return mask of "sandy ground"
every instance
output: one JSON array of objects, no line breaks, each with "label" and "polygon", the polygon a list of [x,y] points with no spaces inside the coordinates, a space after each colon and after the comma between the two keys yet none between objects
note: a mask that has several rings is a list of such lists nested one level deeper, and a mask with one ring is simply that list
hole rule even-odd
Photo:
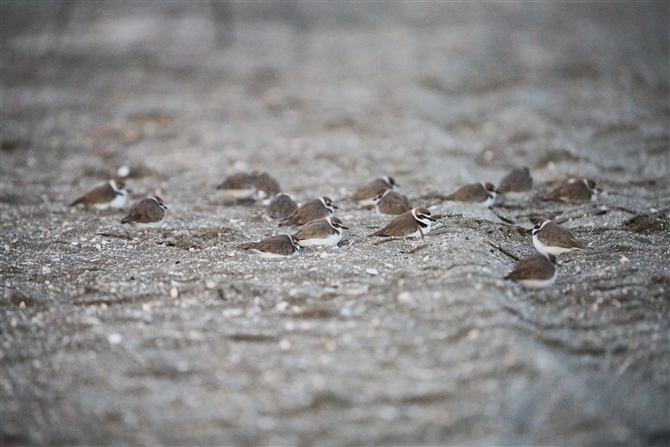
[{"label": "sandy ground", "polygon": [[[3,444],[260,445],[462,444],[483,445],[667,445],[670,441],[670,283],[668,21],[668,4],[581,4],[299,3],[235,4],[215,16],[207,3],[74,3],[65,22],[56,21],[57,10],[3,1],[1,203],[1,439]],[[229,204],[214,188],[228,173],[256,169],[268,170],[298,202],[325,194],[339,203],[338,215],[350,228],[339,248],[311,249],[288,260],[261,260],[245,250],[250,243],[282,230],[264,220],[261,204]],[[425,240],[379,240],[364,237],[389,220],[343,199],[359,185],[381,174],[393,175],[414,204],[428,206],[443,218]],[[551,288],[530,292],[502,279],[518,256],[532,254],[529,218],[545,214],[566,226],[595,250],[561,256],[557,283]],[[135,232],[119,224],[123,213],[70,210],[68,202],[124,165],[130,165],[133,200],[158,192],[170,209],[162,229]],[[487,209],[438,202],[434,197],[470,182],[499,180],[515,165],[529,165],[537,184],[532,198]],[[597,202],[573,205],[542,202],[539,197],[568,175],[593,177],[604,191]]]}]

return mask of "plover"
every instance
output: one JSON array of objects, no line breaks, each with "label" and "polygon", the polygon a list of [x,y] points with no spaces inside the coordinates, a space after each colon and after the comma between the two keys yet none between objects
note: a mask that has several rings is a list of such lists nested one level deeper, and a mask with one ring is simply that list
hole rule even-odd
[{"label": "plover", "polygon": [[495,201],[497,191],[494,185],[488,182],[481,182],[463,186],[453,193],[443,197],[443,200],[473,203],[478,203],[486,207],[490,207]]},{"label": "plover", "polygon": [[124,208],[127,204],[130,191],[125,188],[125,184],[119,180],[109,180],[108,182],[100,183],[83,195],[72,202],[69,206],[74,206],[81,204],[87,207],[91,206],[97,209],[102,210],[110,208],[119,209]]},{"label": "plover", "polygon": [[375,204],[375,198],[380,194],[387,190],[392,189],[396,186],[398,186],[393,178],[388,176],[383,176],[373,180],[355,191],[354,193],[349,196],[350,199],[357,202],[362,206],[370,206]]},{"label": "plover", "polygon": [[376,203],[375,207],[377,213],[383,215],[399,215],[411,210],[411,204],[406,196],[396,191],[389,189],[375,197]]},{"label": "plover", "polygon": [[330,198],[324,196],[313,199],[303,204],[294,211],[290,216],[279,223],[279,226],[301,226],[314,220],[330,216],[332,215],[337,206],[335,206]]},{"label": "plover", "polygon": [[534,254],[520,260],[512,271],[503,278],[509,279],[514,281],[529,289],[535,289],[547,287],[551,285],[555,282],[557,275],[556,260],[553,255],[546,256],[539,254]]},{"label": "plover", "polygon": [[598,192],[595,181],[583,178],[571,178],[564,183],[547,194],[544,200],[571,202],[578,202],[593,201],[597,200]]},{"label": "plover", "polygon": [[579,250],[585,250],[589,248],[575,238],[569,230],[546,218],[541,218],[534,221],[534,226],[532,233],[533,244],[540,254],[547,256],[552,255],[556,256],[564,253]]},{"label": "plover", "polygon": [[271,200],[266,209],[266,215],[273,219],[280,220],[288,218],[298,207],[296,203],[292,200],[290,196],[284,193],[279,193]]},{"label": "plover", "polygon": [[533,180],[529,170],[527,167],[517,167],[505,176],[501,181],[497,190],[503,194],[506,199],[514,200],[519,198],[531,191],[533,184]]},{"label": "plover", "polygon": [[428,209],[420,207],[421,208],[415,208],[407,212],[396,217],[392,220],[383,228],[368,236],[391,237],[423,237],[431,231],[431,223],[435,221]]},{"label": "plover", "polygon": [[285,234],[271,236],[264,239],[249,250],[265,258],[274,258],[287,257],[298,254],[300,247],[297,240],[291,235]]},{"label": "plover", "polygon": [[349,229],[344,225],[339,218],[331,216],[326,218],[312,221],[304,225],[297,233],[292,236],[297,239],[300,246],[305,247],[315,245],[326,245],[330,246],[337,245],[340,241],[342,237],[343,229]]},{"label": "plover", "polygon": [[153,228],[160,227],[164,220],[166,207],[160,197],[156,196],[149,196],[134,204],[130,209],[125,217],[121,221],[122,225],[127,223],[136,228]]},{"label": "plover", "polygon": [[245,200],[250,198],[255,194],[256,190],[254,182],[254,178],[250,175],[245,173],[236,173],[227,177],[217,188],[218,190],[222,190],[226,196],[232,199],[239,200]]},{"label": "plover", "polygon": [[256,191],[257,196],[262,200],[266,198],[273,197],[278,194],[281,190],[279,183],[266,172],[258,171],[253,171],[251,174],[254,180],[254,184]]}]

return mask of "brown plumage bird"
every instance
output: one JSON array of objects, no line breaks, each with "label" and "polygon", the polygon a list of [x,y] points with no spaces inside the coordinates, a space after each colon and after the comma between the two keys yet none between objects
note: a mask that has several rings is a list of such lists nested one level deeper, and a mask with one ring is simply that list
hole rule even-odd
[{"label": "brown plumage bird", "polygon": [[256,191],[254,179],[250,174],[244,173],[235,173],[225,178],[223,182],[217,187],[218,190],[222,190],[227,197],[237,200],[243,200],[251,198]]},{"label": "brown plumage bird", "polygon": [[448,201],[454,201],[472,203],[479,203],[486,207],[490,207],[495,202],[497,191],[494,185],[488,182],[480,182],[478,183],[470,184],[463,186],[453,193],[443,197],[443,200]]},{"label": "brown plumage bird", "polygon": [[276,196],[281,190],[279,183],[267,173],[260,171],[254,171],[250,174],[253,177],[256,193],[260,199],[263,199]]},{"label": "brown plumage bird", "polygon": [[357,202],[362,206],[367,206],[374,205],[377,196],[387,190],[392,189],[396,186],[399,186],[392,177],[386,176],[377,178],[357,189],[354,193],[349,196],[350,199]]},{"label": "brown plumage bird", "polygon": [[376,202],[375,208],[377,213],[383,215],[399,215],[407,212],[412,209],[410,202],[406,196],[393,190],[389,189],[375,198]]},{"label": "brown plumage bird", "polygon": [[388,223],[385,227],[369,235],[371,237],[375,236],[380,237],[423,237],[431,231],[431,225],[435,220],[428,209],[422,208],[415,208],[407,212],[396,217]]},{"label": "brown plumage bird", "polygon": [[125,188],[125,184],[119,180],[109,180],[108,182],[100,183],[83,195],[74,200],[70,205],[71,206],[82,204],[87,207],[91,206],[101,210],[111,208],[119,209],[124,208],[127,204],[130,191]]},{"label": "brown plumage bird", "polygon": [[305,247],[313,245],[337,245],[340,241],[342,237],[343,229],[349,229],[336,217],[333,216],[322,219],[317,219],[306,224],[293,236],[297,239],[300,246]]},{"label": "brown plumage bird", "polygon": [[554,222],[545,218],[541,218],[534,221],[534,227],[532,231],[533,239],[533,243],[538,252],[545,256],[553,255],[555,256],[560,254],[577,250],[587,250],[589,248],[575,238],[569,230]]},{"label": "brown plumage bird", "polygon": [[515,199],[520,197],[531,190],[533,185],[533,180],[529,170],[527,167],[517,167],[505,176],[501,181],[497,189],[503,194],[506,199]]},{"label": "brown plumage bird", "polygon": [[593,201],[597,199],[598,192],[596,188],[596,184],[593,180],[582,178],[572,178],[567,181],[550,192],[545,198],[544,200],[570,202],[582,202]]},{"label": "brown plumage bird", "polygon": [[122,224],[129,224],[136,228],[152,228],[159,227],[164,221],[166,207],[160,197],[156,196],[150,196],[134,204],[130,209],[125,217],[121,221]]},{"label": "brown plumage bird", "polygon": [[298,206],[289,195],[283,193],[279,193],[271,200],[266,209],[266,215],[273,219],[280,220],[288,218],[298,207]]},{"label": "brown plumage bird", "polygon": [[509,279],[514,281],[529,289],[535,289],[547,287],[551,285],[555,282],[557,276],[556,259],[552,254],[547,257],[540,254],[534,254],[520,260],[512,271],[503,278]]},{"label": "brown plumage bird", "polygon": [[287,218],[279,223],[279,226],[301,226],[311,221],[332,215],[337,206],[335,206],[331,199],[325,196],[313,199],[305,203],[299,207]]},{"label": "brown plumage bird", "polygon": [[281,235],[271,236],[264,239],[250,249],[253,252],[264,258],[272,258],[287,257],[293,255],[298,254],[300,247],[297,240],[291,235],[283,234]]}]

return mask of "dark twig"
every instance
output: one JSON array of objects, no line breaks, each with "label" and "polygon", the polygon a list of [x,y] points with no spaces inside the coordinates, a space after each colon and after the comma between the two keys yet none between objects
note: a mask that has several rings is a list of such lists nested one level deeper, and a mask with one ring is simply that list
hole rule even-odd
[{"label": "dark twig", "polygon": [[490,242],[488,244],[502,253],[515,261],[519,262],[519,258],[506,250]]}]

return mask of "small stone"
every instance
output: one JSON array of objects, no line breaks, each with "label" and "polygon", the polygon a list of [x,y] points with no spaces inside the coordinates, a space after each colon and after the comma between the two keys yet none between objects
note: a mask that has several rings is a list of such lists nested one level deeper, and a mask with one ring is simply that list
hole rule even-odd
[{"label": "small stone", "polygon": [[625,256],[623,256],[620,258],[620,262],[623,264],[632,262]]},{"label": "small stone", "polygon": [[365,270],[367,271],[366,272],[371,275],[378,275],[379,273],[379,271],[377,269],[373,268],[369,268]]},{"label": "small stone", "polygon": [[222,311],[222,315],[227,318],[229,318],[239,316],[243,314],[244,310],[241,308],[228,308],[230,309],[225,309]]},{"label": "small stone", "polygon": [[122,165],[124,166],[119,167],[117,171],[117,176],[121,178],[125,178],[129,176],[130,172],[130,167],[126,165]]},{"label": "small stone", "polygon": [[206,283],[206,288],[209,289],[214,289],[216,285],[216,283],[212,280],[208,280]]},{"label": "small stone", "polygon": [[26,307],[26,305],[24,301],[21,301],[19,305],[20,310],[21,309],[25,309]]},{"label": "small stone", "polygon": [[403,303],[408,303],[412,301],[411,296],[409,292],[402,292],[398,294],[396,298],[398,302]]},{"label": "small stone", "polygon": [[177,288],[176,287],[172,287],[170,290],[170,296],[173,298],[177,298],[179,296],[179,292]]},{"label": "small stone", "polygon": [[277,310],[282,312],[289,308],[289,303],[285,301],[280,301],[282,302],[277,303],[275,307]]},{"label": "small stone", "polygon": [[110,334],[107,338],[109,343],[114,345],[119,344],[122,340],[122,335],[118,333],[112,333],[114,334]]},{"label": "small stone", "polygon": [[53,271],[47,266],[43,266],[41,272],[42,270],[42,274],[47,275],[45,274],[49,274]]},{"label": "small stone", "polygon": [[282,350],[286,350],[290,349],[292,345],[290,341],[286,339],[282,339],[279,343],[279,348]]}]

